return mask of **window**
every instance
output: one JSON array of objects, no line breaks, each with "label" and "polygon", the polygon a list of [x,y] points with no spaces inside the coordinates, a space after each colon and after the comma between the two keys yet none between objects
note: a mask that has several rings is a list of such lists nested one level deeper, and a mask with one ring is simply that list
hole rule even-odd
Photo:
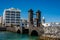
[{"label": "window", "polygon": [[6,21],[6,23],[11,23],[8,21]]},{"label": "window", "polygon": [[11,18],[16,18],[13,16],[11,16]]},{"label": "window", "polygon": [[11,21],[11,23],[16,23],[13,21]]},{"label": "window", "polygon": [[20,19],[16,19],[16,21],[20,21]]},{"label": "window", "polygon": [[10,11],[6,11],[6,13],[10,13]]},{"label": "window", "polygon": [[6,15],[10,15],[10,13],[6,13]]},{"label": "window", "polygon": [[20,14],[16,13],[16,16],[20,16]]},{"label": "window", "polygon": [[10,16],[6,16],[6,18],[10,18]]},{"label": "window", "polygon": [[15,19],[11,19],[11,21],[15,21]]},{"label": "window", "polygon": [[11,15],[15,16],[16,15],[12,13]]},{"label": "window", "polygon": [[20,13],[18,10],[16,13]]},{"label": "window", "polygon": [[18,18],[20,18],[20,16],[15,17]]},{"label": "window", "polygon": [[4,14],[9,15],[10,15],[10,12],[7,12]]},{"label": "window", "polygon": [[10,11],[6,11],[6,13],[5,11],[6,15],[10,15]]},{"label": "window", "polygon": [[27,25],[26,23],[25,25]]},{"label": "window", "polygon": [[16,23],[21,23],[17,21],[16,21]]},{"label": "window", "polygon": [[7,19],[5,20],[9,20],[11,19]]},{"label": "window", "polygon": [[15,13],[15,11],[11,11],[11,13]]}]

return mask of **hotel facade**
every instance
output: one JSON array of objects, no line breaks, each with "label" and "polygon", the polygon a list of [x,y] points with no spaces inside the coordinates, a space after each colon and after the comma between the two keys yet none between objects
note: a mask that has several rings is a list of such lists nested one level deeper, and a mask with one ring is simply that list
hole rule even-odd
[{"label": "hotel facade", "polygon": [[22,12],[18,9],[12,8],[8,8],[10,9],[5,9],[3,15],[3,24],[5,24],[5,26],[9,26],[13,25],[16,26],[20,26],[20,12]]}]

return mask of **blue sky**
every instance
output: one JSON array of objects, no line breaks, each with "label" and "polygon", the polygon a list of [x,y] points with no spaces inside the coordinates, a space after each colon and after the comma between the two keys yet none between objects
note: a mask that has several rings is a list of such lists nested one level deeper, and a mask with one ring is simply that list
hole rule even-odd
[{"label": "blue sky", "polygon": [[60,22],[60,0],[0,0],[0,15],[4,15],[3,14],[4,9],[14,7],[15,8],[19,8],[21,11],[21,18],[28,19],[28,10],[32,8],[34,10],[34,14],[37,10],[41,10],[42,13],[41,13],[43,17],[44,15],[46,22]]}]

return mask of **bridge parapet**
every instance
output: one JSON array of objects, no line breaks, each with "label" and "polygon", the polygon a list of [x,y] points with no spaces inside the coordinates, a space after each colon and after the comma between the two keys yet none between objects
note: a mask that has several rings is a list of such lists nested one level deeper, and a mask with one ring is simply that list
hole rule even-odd
[{"label": "bridge parapet", "polygon": [[41,27],[30,27],[29,30],[29,34],[30,36],[32,32],[34,29],[37,33],[38,31],[38,36],[42,35],[44,32],[43,28]]}]

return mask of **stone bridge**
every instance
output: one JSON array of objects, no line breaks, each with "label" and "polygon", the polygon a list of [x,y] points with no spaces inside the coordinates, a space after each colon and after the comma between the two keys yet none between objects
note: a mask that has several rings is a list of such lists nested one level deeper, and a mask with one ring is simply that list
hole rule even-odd
[{"label": "stone bridge", "polygon": [[[28,31],[28,33],[26,34],[32,35],[41,36],[39,35],[43,34],[43,28],[41,27],[28,27],[30,28],[25,27],[24,31]],[[21,27],[7,27],[7,30],[10,31],[20,33],[22,34],[23,32],[23,28]],[[26,30],[27,29],[29,30]]]},{"label": "stone bridge", "polygon": [[[28,11],[29,15],[28,16],[29,20],[28,18],[29,22],[28,21],[29,26],[28,28],[26,27],[15,27],[17,26],[13,27],[11,27],[7,29],[15,32],[17,32],[20,33],[18,32],[24,33],[28,33],[30,35],[39,35],[39,36],[43,34],[44,33],[42,24],[41,23],[41,11],[39,9],[36,13],[36,18],[37,19],[33,20],[34,15],[33,17],[34,14],[32,9],[31,9]],[[36,23],[36,28],[34,25],[34,20]]]},{"label": "stone bridge", "polygon": [[13,26],[15,27],[7,27],[6,30],[8,31],[15,32],[22,33],[22,28],[20,27]]},{"label": "stone bridge", "polygon": [[38,36],[36,35],[41,36],[39,35],[43,34],[43,32],[44,32],[42,27],[33,27],[29,28],[29,35],[35,35]]}]

